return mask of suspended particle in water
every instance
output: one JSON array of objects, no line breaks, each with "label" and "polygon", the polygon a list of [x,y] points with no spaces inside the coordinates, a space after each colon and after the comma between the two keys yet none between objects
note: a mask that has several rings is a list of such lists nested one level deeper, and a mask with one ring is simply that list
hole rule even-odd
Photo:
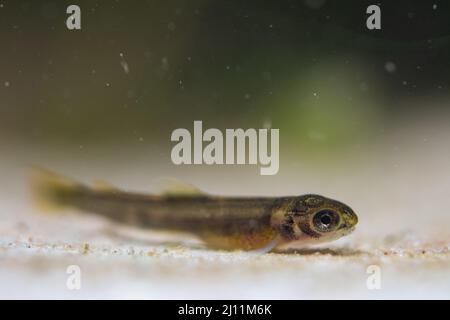
[{"label": "suspended particle in water", "polygon": [[173,31],[175,31],[176,27],[175,23],[173,22],[169,22],[168,25],[168,30]]},{"label": "suspended particle in water", "polygon": [[130,70],[129,71],[129,66],[127,62],[125,61],[123,53],[120,53],[119,55],[121,58],[120,65],[121,63],[122,68],[126,74],[128,74]]},{"label": "suspended particle in water", "polygon": [[390,61],[386,62],[385,66],[385,70],[389,73],[393,73],[395,72],[397,68],[395,64],[395,63],[391,62],[393,61]]}]

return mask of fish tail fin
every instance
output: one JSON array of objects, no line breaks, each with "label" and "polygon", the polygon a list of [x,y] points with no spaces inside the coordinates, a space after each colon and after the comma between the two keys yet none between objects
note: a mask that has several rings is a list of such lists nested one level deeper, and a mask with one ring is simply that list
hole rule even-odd
[{"label": "fish tail fin", "polygon": [[73,197],[77,195],[84,187],[79,183],[69,178],[64,177],[56,173],[40,168],[35,167],[32,169],[31,180],[31,192],[33,203],[40,211],[47,212],[52,212],[66,208],[71,206]]}]

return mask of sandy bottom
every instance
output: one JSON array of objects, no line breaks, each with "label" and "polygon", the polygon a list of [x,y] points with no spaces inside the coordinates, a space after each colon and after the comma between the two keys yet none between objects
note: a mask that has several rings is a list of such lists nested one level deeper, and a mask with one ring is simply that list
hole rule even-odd
[{"label": "sandy bottom", "polygon": [[[140,234],[138,238],[132,230],[118,229],[101,221],[69,215],[70,216],[36,218],[32,221],[1,226],[0,253],[0,298],[103,298],[198,299],[234,298],[251,299],[376,298],[449,298],[450,262],[449,241],[426,240],[409,233],[385,237],[382,244],[367,246],[377,240],[354,236],[323,248],[307,249],[293,249],[282,252],[263,254],[232,252],[210,251],[194,240],[186,241],[161,234]],[[73,265],[79,266],[81,289],[70,289],[68,267]]]}]

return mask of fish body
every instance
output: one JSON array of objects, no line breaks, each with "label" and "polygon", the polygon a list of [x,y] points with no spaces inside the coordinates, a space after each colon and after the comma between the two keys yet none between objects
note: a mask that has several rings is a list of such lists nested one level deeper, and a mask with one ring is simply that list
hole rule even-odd
[{"label": "fish body", "polygon": [[35,172],[32,184],[34,194],[41,205],[60,208],[70,207],[81,211],[100,215],[120,224],[146,229],[176,231],[191,233],[201,238],[208,245],[213,248],[231,250],[258,250],[266,248],[270,250],[275,247],[295,242],[301,242],[306,244],[317,243],[337,239],[351,232],[357,222],[357,217],[351,208],[340,202],[317,195],[309,195],[286,197],[231,197],[213,196],[198,192],[185,194],[170,193],[159,195],[149,195],[127,192],[103,186],[97,188],[84,185],[50,172],[40,170]]}]

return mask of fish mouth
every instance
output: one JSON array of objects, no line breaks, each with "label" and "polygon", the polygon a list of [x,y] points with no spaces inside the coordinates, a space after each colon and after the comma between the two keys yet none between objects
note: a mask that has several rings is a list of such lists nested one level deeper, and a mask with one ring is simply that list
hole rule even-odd
[{"label": "fish mouth", "polygon": [[352,231],[356,228],[355,227],[358,223],[358,217],[357,215],[353,213],[353,214],[349,216],[345,216],[344,221],[345,228],[346,228]]},{"label": "fish mouth", "polygon": [[353,226],[356,226],[358,223],[358,217],[355,213],[352,218]]}]

